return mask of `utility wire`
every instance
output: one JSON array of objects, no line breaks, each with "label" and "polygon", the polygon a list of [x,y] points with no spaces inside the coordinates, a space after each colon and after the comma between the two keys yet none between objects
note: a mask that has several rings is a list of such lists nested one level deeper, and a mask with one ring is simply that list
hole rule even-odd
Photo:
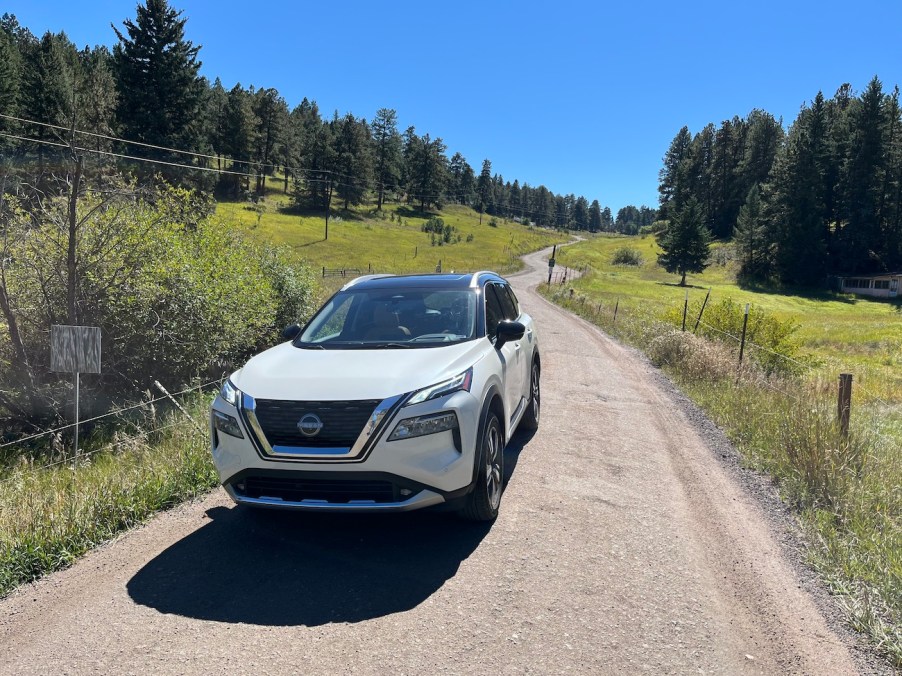
[{"label": "utility wire", "polygon": [[[98,138],[206,159],[220,161],[224,157],[151,144],[82,130],[74,130],[58,125],[0,113],[0,117],[21,122]],[[296,174],[301,173],[325,175],[348,179],[353,183],[334,181],[330,179],[318,179],[304,178],[308,182],[330,183],[337,186],[371,190],[376,191],[381,187],[375,182],[365,183],[359,181],[353,176],[326,169],[313,169],[294,167],[280,164],[262,163],[252,160],[235,160],[230,160],[262,168],[277,169],[281,167]],[[256,178],[260,175],[229,170],[170,162],[80,147],[76,147],[72,149],[139,161],[143,161],[170,166],[252,178]],[[473,195],[459,193],[423,194],[405,193],[409,198],[434,200],[444,198],[464,199]],[[18,136],[6,133],[0,133],[5,136],[28,142],[70,148],[68,144],[56,143],[49,141]],[[547,215],[547,212],[508,205],[507,208],[521,215]],[[577,221],[572,222],[584,229],[588,229],[588,224]]]}]

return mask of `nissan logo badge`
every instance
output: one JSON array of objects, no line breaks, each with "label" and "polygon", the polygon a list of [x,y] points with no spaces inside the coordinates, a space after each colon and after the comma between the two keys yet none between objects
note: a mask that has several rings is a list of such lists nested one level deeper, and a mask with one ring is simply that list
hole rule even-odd
[{"label": "nissan logo badge", "polygon": [[307,413],[298,421],[297,425],[298,429],[304,436],[311,437],[317,436],[323,427],[323,423],[317,415],[313,413]]}]

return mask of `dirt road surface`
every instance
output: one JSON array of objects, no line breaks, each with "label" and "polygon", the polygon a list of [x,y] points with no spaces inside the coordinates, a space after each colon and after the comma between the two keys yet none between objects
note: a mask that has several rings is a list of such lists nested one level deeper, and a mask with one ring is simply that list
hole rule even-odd
[{"label": "dirt road surface", "polygon": [[773,519],[662,377],[633,352],[548,303],[530,290],[547,274],[546,253],[526,258],[533,271],[511,278],[524,308],[536,318],[543,341],[543,419],[533,437],[516,436],[506,453],[508,482],[499,519],[492,526],[467,524],[449,515],[423,514],[369,517],[281,514],[258,516],[234,507],[221,490],[159,516],[87,556],[73,567],[23,588],[0,603],[0,674],[103,674],[288,673],[606,674],[610,673],[845,674],[875,670],[825,618],[815,583],[792,563],[780,519]]}]

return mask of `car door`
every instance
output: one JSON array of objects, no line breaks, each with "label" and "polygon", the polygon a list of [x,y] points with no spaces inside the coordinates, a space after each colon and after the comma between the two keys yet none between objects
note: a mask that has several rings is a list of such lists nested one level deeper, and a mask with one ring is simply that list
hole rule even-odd
[{"label": "car door", "polygon": [[[505,406],[508,418],[508,424],[517,411],[521,404],[523,387],[521,355],[522,349],[519,341],[512,341],[506,343],[497,351],[501,360],[503,369]],[[490,339],[495,342],[498,322],[508,319],[509,309],[506,313],[503,290],[498,284],[490,283],[485,286],[486,318],[486,332]]]},{"label": "car door", "polygon": [[515,294],[509,284],[503,284],[500,288],[504,293],[509,302],[505,303],[502,297],[502,302],[506,319],[509,313],[515,320],[524,324],[526,330],[523,339],[517,343],[521,348],[518,353],[518,363],[520,367],[520,383],[524,402],[529,399],[531,383],[531,370],[534,345],[533,323],[531,317],[522,312]]}]

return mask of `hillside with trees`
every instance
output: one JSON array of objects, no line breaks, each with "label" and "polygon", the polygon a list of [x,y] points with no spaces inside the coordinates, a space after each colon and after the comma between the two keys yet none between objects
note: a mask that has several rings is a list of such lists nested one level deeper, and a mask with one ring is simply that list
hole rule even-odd
[{"label": "hillside with trees", "polygon": [[713,237],[725,240],[733,238],[742,278],[756,282],[777,282],[790,285],[823,286],[828,275],[877,273],[902,270],[902,125],[898,86],[887,94],[876,76],[859,95],[846,83],[828,100],[819,92],[784,133],[781,123],[765,111],[754,110],[747,116],[707,125],[693,136],[687,127],[680,128],[665,154],[659,180],[660,218],[670,221],[693,199],[698,205],[699,217]]},{"label": "hillside with trees", "polygon": [[68,151],[55,143],[72,144],[86,155],[86,171],[126,173],[141,182],[161,179],[229,199],[255,199],[265,195],[267,181],[280,180],[299,210],[348,209],[374,197],[380,210],[385,200],[402,201],[424,211],[446,204],[467,205],[489,215],[550,227],[597,231],[615,228],[609,209],[582,196],[555,194],[544,186],[506,179],[484,159],[479,176],[462,153],[450,153],[442,138],[411,126],[400,130],[396,110],[381,107],[370,120],[352,113],[324,115],[315,101],[305,98],[292,107],[276,88],[237,84],[227,91],[218,77],[211,82],[200,75],[202,49],[188,38],[188,18],[165,0],[149,0],[138,7],[136,17],[113,29],[117,42],[111,50],[101,46],[78,49],[63,32],[36,37],[8,13],[0,21],[0,147],[8,175],[24,182],[58,168]]}]

